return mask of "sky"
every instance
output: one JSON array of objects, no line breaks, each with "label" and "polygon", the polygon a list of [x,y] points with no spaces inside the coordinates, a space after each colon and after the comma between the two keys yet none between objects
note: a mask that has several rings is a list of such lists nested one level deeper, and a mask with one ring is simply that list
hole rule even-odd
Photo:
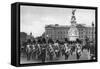
[{"label": "sky", "polygon": [[[76,8],[62,8],[48,7],[32,6],[21,6],[20,13],[20,19],[21,17],[20,21],[20,25],[21,23],[20,28],[20,32],[27,32],[25,33],[30,34],[31,31],[33,33],[31,34],[35,37],[40,36],[44,33],[42,32],[45,32],[45,25],[55,24],[64,25],[71,25],[70,20],[71,22],[72,10]],[[91,25],[93,21],[95,25],[95,10],[85,9],[76,9],[75,16],[76,16],[76,20],[78,24],[85,24],[87,26],[91,26]]]}]

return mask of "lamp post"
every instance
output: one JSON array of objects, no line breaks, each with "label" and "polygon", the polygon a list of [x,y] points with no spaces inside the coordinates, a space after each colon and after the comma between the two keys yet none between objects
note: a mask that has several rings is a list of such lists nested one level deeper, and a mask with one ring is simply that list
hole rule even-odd
[{"label": "lamp post", "polygon": [[93,35],[94,37],[93,33],[94,35],[94,23],[92,21],[92,42],[94,40]]}]

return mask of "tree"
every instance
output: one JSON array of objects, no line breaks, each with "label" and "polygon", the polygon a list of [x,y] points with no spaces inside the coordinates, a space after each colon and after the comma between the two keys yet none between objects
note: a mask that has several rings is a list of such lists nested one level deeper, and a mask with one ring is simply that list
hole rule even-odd
[{"label": "tree", "polygon": [[28,34],[24,32],[20,32],[20,42],[22,47],[24,43],[25,43],[27,35]]},{"label": "tree", "polygon": [[20,37],[21,39],[26,38],[27,34],[28,33],[22,32],[20,32]]}]

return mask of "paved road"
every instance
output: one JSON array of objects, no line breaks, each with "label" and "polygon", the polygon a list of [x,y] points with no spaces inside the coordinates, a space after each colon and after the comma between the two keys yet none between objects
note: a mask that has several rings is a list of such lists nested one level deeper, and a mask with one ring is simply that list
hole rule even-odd
[{"label": "paved road", "polygon": [[[55,58],[51,61],[47,59],[46,58],[46,62],[52,62],[65,61],[76,61],[77,59],[76,60],[76,55],[77,54],[73,53],[74,54],[69,56],[68,60],[65,60],[65,56],[62,56],[57,59],[55,59]],[[83,52],[79,60],[89,60],[89,52],[86,51],[88,50],[83,50]],[[23,63],[40,63],[42,61],[40,60],[33,60],[27,61],[27,59],[22,57],[21,58],[21,63],[20,61],[21,65]]]}]

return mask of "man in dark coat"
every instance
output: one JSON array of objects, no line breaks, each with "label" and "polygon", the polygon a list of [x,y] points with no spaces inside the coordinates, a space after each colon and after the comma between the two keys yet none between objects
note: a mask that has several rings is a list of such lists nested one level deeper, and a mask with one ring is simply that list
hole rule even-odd
[{"label": "man in dark coat", "polygon": [[41,57],[43,64],[45,62],[46,56],[46,42],[45,38],[42,39],[41,48]]},{"label": "man in dark coat", "polygon": [[90,48],[90,56],[91,58],[89,59],[94,60],[95,58],[95,49],[94,45],[91,45]]},{"label": "man in dark coat", "polygon": [[45,62],[46,54],[46,49],[44,44],[42,44],[41,47],[41,59],[43,63]]}]

